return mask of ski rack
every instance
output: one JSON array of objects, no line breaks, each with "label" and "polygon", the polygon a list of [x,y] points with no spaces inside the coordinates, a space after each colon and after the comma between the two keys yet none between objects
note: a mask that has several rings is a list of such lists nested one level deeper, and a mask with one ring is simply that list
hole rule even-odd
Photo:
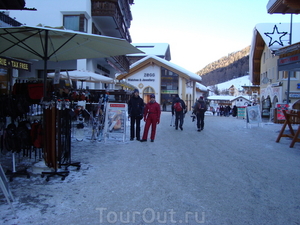
[{"label": "ski rack", "polygon": [[[44,104],[44,123],[45,131],[44,133],[46,138],[43,139],[45,140],[44,147],[44,153],[45,161],[48,167],[54,170],[50,172],[42,172],[41,176],[42,178],[47,174],[46,181],[49,181],[50,177],[56,176],[56,175],[61,177],[61,181],[65,179],[65,177],[69,175],[69,171],[65,170],[66,171],[58,171],[62,164],[60,157],[63,155],[70,158],[70,151],[71,147],[70,143],[69,143],[67,147],[69,151],[69,153],[62,151],[61,135],[65,135],[67,134],[62,134],[61,129],[63,128],[62,123],[63,119],[60,117],[62,116],[60,111],[62,110],[61,105],[56,101],[52,101]],[[71,131],[68,129],[69,136],[64,140],[70,142],[70,136]],[[65,133],[67,133],[67,129],[65,129]],[[68,119],[70,118],[65,118]]]},{"label": "ski rack", "polygon": [[10,182],[13,181],[13,178],[19,176],[27,176],[25,177],[30,178],[30,174],[27,170],[26,168],[22,170],[18,170],[17,172],[16,167],[16,161],[15,157],[16,158],[15,154],[17,153],[13,152],[12,155],[12,168],[13,168],[11,172],[11,170],[7,170],[5,174],[9,176],[9,180]]}]

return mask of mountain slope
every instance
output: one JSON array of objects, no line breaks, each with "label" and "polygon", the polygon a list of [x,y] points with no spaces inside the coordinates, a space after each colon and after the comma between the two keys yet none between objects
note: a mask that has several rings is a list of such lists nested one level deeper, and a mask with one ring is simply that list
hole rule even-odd
[{"label": "mountain slope", "polygon": [[239,77],[245,76],[249,71],[249,56],[250,46],[249,46],[239,51],[228,54],[228,56],[220,58],[220,59],[214,62],[209,64],[205,67],[196,73],[202,77],[202,85],[209,86],[224,82]]}]

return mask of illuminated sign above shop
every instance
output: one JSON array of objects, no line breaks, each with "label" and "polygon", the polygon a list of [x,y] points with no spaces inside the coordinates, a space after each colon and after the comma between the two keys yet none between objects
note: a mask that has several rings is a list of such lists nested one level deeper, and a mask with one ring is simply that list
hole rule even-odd
[{"label": "illuminated sign above shop", "polygon": [[26,62],[21,61],[14,59],[4,57],[0,57],[0,66],[7,68],[18,69],[28,71],[30,72],[31,70],[31,64]]}]

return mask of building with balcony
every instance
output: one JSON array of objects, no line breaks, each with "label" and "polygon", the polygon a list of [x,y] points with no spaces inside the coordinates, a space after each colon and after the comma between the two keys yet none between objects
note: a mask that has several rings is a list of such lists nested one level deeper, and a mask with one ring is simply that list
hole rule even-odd
[{"label": "building with balcony", "polygon": [[[296,75],[300,72],[300,67],[299,65],[300,61],[299,56],[300,52],[299,51],[300,46],[299,38],[296,38],[296,43],[294,40],[292,35],[291,37],[290,46],[284,46],[274,53],[279,57],[278,62],[278,71],[283,74],[288,80],[287,85],[286,96],[287,102],[292,104],[292,108],[300,109],[300,93],[299,76]],[[269,0],[267,7],[268,14],[291,14],[291,26],[292,32],[299,31],[294,29],[294,24],[292,24],[293,14],[300,14],[300,2],[297,0]],[[297,36],[300,36],[299,32]]]},{"label": "building with balcony", "polygon": [[[75,4],[66,0],[46,0],[42,1],[36,0],[26,0],[26,7],[35,7],[37,11],[20,11],[12,10],[6,11],[11,18],[15,18],[24,25],[31,26],[35,26],[39,24],[43,26],[57,27],[62,26],[66,29],[81,32],[95,34],[124,39],[131,43],[131,38],[129,32],[130,24],[132,17],[130,7],[134,2],[133,0],[77,0]],[[48,72],[54,72],[55,69],[66,70],[84,70],[89,71],[109,77],[114,78],[116,73],[121,73],[128,72],[130,63],[127,57],[125,55],[119,56],[102,58],[74,60],[61,62],[48,62]],[[41,78],[43,73],[43,62],[39,61],[32,61],[32,72],[21,71],[17,77],[32,77]],[[89,88],[104,89],[114,89],[114,83],[109,85],[98,83],[88,83]]]},{"label": "building with balcony", "polygon": [[[287,92],[290,85],[290,90],[293,92],[297,92],[297,83],[299,83],[300,75],[300,71],[294,71],[288,80],[288,70],[283,67],[279,68],[278,65],[280,59],[277,53],[282,47],[290,46],[290,37],[292,37],[292,43],[297,43],[300,39],[300,23],[293,23],[293,31],[291,35],[290,24],[288,23],[275,24],[269,23],[256,24],[253,32],[252,43],[250,51],[249,61],[250,79],[254,85],[260,85],[260,89],[258,99],[262,111],[266,112],[271,118],[274,116],[274,112],[277,103],[287,103]],[[297,99],[289,98],[289,101],[292,105]]]}]

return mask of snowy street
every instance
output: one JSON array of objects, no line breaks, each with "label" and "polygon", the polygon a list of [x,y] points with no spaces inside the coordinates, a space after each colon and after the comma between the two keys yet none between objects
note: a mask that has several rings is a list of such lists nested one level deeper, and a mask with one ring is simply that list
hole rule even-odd
[{"label": "snowy street", "polygon": [[20,176],[9,183],[15,200],[13,205],[19,218],[15,219],[2,193],[0,195],[0,213],[2,224],[43,224],[48,225],[77,224],[81,225],[92,224],[207,224],[258,224],[300,224],[300,143],[296,143],[293,149],[289,147],[291,139],[282,137],[279,143],[275,142],[282,125],[263,122],[261,126],[253,125],[247,128],[245,120],[231,117],[220,117],[209,115],[205,116],[205,126],[203,131],[197,132],[189,112],[186,116],[182,131],[170,126],[171,112],[163,112],[154,142],[129,141],[128,134],[125,143],[120,141],[94,142],[87,140],[80,142],[72,139],[72,159],[82,163],[80,170],[70,167],[70,173],[63,182],[59,177],[52,177],[48,182],[39,175],[32,175],[30,179]]}]

